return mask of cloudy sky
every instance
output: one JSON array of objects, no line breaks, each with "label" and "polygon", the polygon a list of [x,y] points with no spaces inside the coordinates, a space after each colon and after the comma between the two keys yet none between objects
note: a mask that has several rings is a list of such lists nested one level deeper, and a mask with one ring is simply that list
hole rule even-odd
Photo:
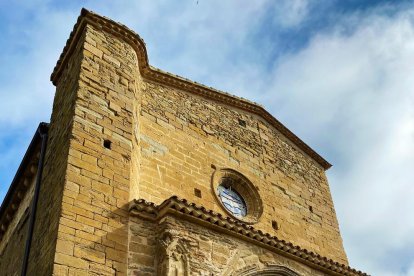
[{"label": "cloudy sky", "polygon": [[142,36],[147,44],[150,63],[159,68],[255,101],[263,105],[278,119],[334,165],[328,172],[332,192],[346,250],[352,266],[375,275],[414,275],[414,4],[409,1],[349,0],[248,0],[116,1],[48,1],[44,0],[14,1],[0,0],[0,202],[2,200],[39,122],[49,120],[54,92],[49,76],[82,7],[87,8],[125,24]]}]

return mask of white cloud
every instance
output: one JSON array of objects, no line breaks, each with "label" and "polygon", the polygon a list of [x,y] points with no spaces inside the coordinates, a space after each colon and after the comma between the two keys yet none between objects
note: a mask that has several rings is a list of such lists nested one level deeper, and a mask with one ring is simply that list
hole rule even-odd
[{"label": "white cloud", "polygon": [[275,71],[270,93],[264,97],[269,108],[279,114],[287,125],[302,132],[299,136],[317,144],[322,149],[327,145],[336,151],[339,167],[333,167],[329,173],[332,188],[346,248],[352,265],[378,275],[397,272],[404,264],[382,264],[383,260],[396,260],[408,244],[414,245],[414,200],[414,189],[412,184],[414,177],[414,104],[414,68],[412,64],[414,57],[414,18],[412,9],[404,11],[393,17],[371,14],[359,20],[359,25],[352,31],[342,32],[344,26],[339,26],[330,32],[316,36],[306,49],[284,58]]},{"label": "white cloud", "polygon": [[276,1],[276,4],[272,7],[274,8],[273,21],[278,25],[285,28],[289,28],[298,26],[307,17],[309,10],[309,0],[292,0],[290,1]]},{"label": "white cloud", "polygon": [[[0,96],[0,109],[6,116],[0,116],[0,131],[12,127],[27,127],[28,123],[32,124],[30,127],[33,132],[39,121],[49,121],[50,113],[54,92],[54,88],[49,80],[52,70],[63,47],[72,26],[68,25],[67,22],[72,22],[74,18],[73,14],[65,12],[55,12],[38,5],[39,10],[30,17],[29,22],[23,21],[17,21],[7,27],[9,34],[13,39],[8,40],[7,44],[1,45],[9,52],[7,57],[1,56],[5,59],[7,66],[1,71]],[[23,16],[20,14],[15,17]]]},{"label": "white cloud", "polygon": [[55,89],[49,80],[50,74],[69,34],[79,10],[73,12],[61,11],[55,11],[47,6],[47,2],[43,1],[29,2],[21,1],[13,3],[0,3],[1,10],[8,10],[7,14],[2,15],[2,19],[5,23],[1,26],[3,37],[0,41],[2,51],[0,58],[2,65],[0,72],[0,109],[2,116],[0,116],[0,149],[1,153],[0,168],[0,201],[2,200],[23,156],[26,149],[40,121],[49,121]]}]

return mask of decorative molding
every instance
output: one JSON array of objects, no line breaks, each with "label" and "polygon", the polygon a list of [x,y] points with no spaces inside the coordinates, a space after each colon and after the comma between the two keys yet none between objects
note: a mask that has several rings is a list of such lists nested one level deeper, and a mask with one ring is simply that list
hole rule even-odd
[{"label": "decorative molding", "polygon": [[367,275],[367,274],[332,260],[283,240],[279,239],[275,236],[265,233],[237,220],[219,214],[183,199],[173,196],[159,205],[140,199],[134,201],[130,208],[130,214],[146,219],[154,221],[158,221],[167,215],[172,215],[213,229],[217,231],[226,233],[248,241],[290,258],[331,275]]},{"label": "decorative molding", "polygon": [[81,13],[70,35],[51,76],[51,80],[55,86],[57,84],[62,72],[65,67],[83,32],[86,25],[89,24],[100,30],[107,32],[124,41],[130,45],[137,53],[139,70],[144,79],[176,88],[228,105],[235,107],[260,116],[286,137],[301,150],[315,160],[321,166],[326,170],[333,166],[317,153],[267,111],[260,105],[245,99],[215,89],[176,75],[158,69],[150,65],[149,62],[145,43],[141,37],[127,27],[108,18],[96,14],[85,9],[82,9]]}]

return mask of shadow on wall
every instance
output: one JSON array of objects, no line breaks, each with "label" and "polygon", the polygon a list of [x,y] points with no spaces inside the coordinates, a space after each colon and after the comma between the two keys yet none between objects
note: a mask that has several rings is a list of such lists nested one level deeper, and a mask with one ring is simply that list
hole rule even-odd
[{"label": "shadow on wall", "polygon": [[[128,213],[129,203],[112,211],[105,208],[103,215],[94,214],[94,219],[85,218],[81,229],[77,229],[76,234],[75,243],[73,247],[73,255],[75,258],[69,264],[70,268],[61,265],[55,266],[55,273],[65,275],[70,272],[79,273],[87,271],[90,273],[100,275],[115,275],[127,273],[128,243],[129,211]],[[59,254],[71,253],[69,248],[65,247],[65,237],[63,234],[62,240],[58,242],[56,259],[59,260]],[[135,233],[137,236],[139,233]]]}]

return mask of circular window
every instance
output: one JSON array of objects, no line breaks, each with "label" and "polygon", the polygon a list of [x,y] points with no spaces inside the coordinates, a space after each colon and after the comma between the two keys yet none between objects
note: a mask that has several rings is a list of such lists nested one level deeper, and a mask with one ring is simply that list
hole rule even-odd
[{"label": "circular window", "polygon": [[212,179],[213,190],[220,204],[223,208],[225,212],[234,218],[250,224],[252,223],[256,223],[262,214],[262,203],[257,190],[251,182],[243,175],[231,169],[220,169],[215,172]]},{"label": "circular window", "polygon": [[244,200],[237,192],[238,191],[233,190],[231,186],[227,186],[222,184],[218,186],[218,194],[220,198],[221,201],[226,209],[234,215],[238,217],[245,217],[247,214],[247,208],[246,204]]}]

